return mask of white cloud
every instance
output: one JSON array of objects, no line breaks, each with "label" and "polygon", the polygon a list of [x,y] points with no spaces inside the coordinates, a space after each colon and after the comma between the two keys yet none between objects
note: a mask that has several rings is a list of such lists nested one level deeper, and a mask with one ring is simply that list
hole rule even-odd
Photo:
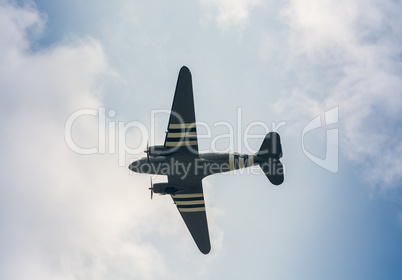
[{"label": "white cloud", "polygon": [[[28,37],[32,37],[39,36],[41,33],[45,22],[40,14],[35,10],[35,6],[30,2],[25,3],[24,9],[18,9],[14,1],[1,0],[0,4],[2,8],[2,16],[0,19],[0,24],[3,28],[1,37],[0,38],[0,49],[4,55],[3,58],[11,58],[16,49],[13,47],[23,48],[27,48],[29,44]],[[6,54],[5,51],[10,52]]]},{"label": "white cloud", "polygon": [[299,97],[297,101],[293,102],[287,98],[289,104],[297,105],[302,95],[306,101],[302,104],[316,104],[312,106],[303,106],[299,109],[308,111],[312,114],[317,114],[317,101],[322,112],[339,104],[341,127],[340,137],[344,153],[352,160],[365,164],[365,175],[369,181],[382,186],[384,189],[396,186],[402,177],[400,166],[401,150],[399,141],[402,131],[398,128],[401,122],[400,111],[402,100],[400,93],[402,86],[402,67],[400,55],[400,29],[402,22],[397,12],[401,8],[400,4],[389,1],[364,0],[360,1],[290,1],[282,16],[289,25],[289,45],[286,49],[289,61],[300,79],[294,90]]},{"label": "white cloud", "polygon": [[[367,229],[366,223],[361,231],[355,220],[365,221],[365,216],[355,215],[356,196],[345,188],[332,187],[333,177],[326,176],[319,179],[311,168],[304,164],[298,141],[284,136],[285,158],[289,172],[283,188],[272,188],[264,176],[229,175],[211,177],[204,181],[207,209],[212,245],[212,252],[206,257],[199,252],[170,198],[155,196],[151,203],[146,187],[149,183],[149,176],[128,176],[126,167],[117,168],[117,158],[113,155],[82,156],[72,153],[63,141],[64,124],[69,114],[80,108],[96,108],[102,105],[102,81],[109,76],[110,70],[101,43],[91,38],[68,40],[35,53],[29,47],[32,42],[26,31],[37,25],[36,34],[40,34],[45,22],[32,7],[23,9],[4,4],[0,19],[10,23],[5,31],[23,43],[2,42],[1,46],[6,52],[0,53],[0,70],[1,100],[0,121],[2,154],[0,176],[0,219],[2,226],[0,233],[0,278],[9,279],[37,278],[42,279],[188,279],[190,275],[195,279],[235,277],[247,277],[252,270],[258,278],[272,278],[293,279],[296,272],[302,278],[317,278],[335,267],[345,267],[351,271],[366,271],[361,262],[368,263],[377,252],[367,252],[359,262],[369,243],[355,242],[355,238]],[[127,105],[128,110],[135,110],[135,116],[140,116],[137,96],[143,102],[153,94],[170,101],[172,92],[160,82],[157,72],[175,82],[177,73],[169,74],[177,65],[177,57],[170,48],[165,50],[171,60],[170,71],[153,71],[157,61],[147,58],[133,59],[120,52],[121,42],[113,39],[113,53],[125,60],[127,67],[140,69],[127,77],[138,80],[138,84],[153,83],[157,76],[158,83],[149,88],[157,90],[144,98],[144,91],[126,86],[137,103]],[[240,85],[245,82],[229,68],[238,65],[231,52],[226,60],[217,60],[211,65],[212,58],[222,55],[222,46],[205,52],[208,56],[188,55],[202,60],[206,71],[228,71],[229,83],[235,77]],[[332,103],[328,97],[312,99],[308,92],[315,84],[308,80],[310,87],[294,87],[292,99],[296,106],[306,106],[303,110],[314,114]],[[82,119],[73,125],[79,141],[89,146],[97,143],[96,119],[89,117],[85,123]],[[132,42],[141,41],[141,34],[148,36],[153,13],[143,12],[141,18],[150,22],[139,22],[138,28],[121,28]],[[257,107],[250,113],[267,112],[265,105],[278,95],[265,96],[264,102],[259,102],[254,90],[261,84],[253,79],[249,100]],[[208,85],[208,80],[193,80],[201,101],[203,96],[209,100],[215,96],[199,89],[200,85]],[[18,28],[8,15],[14,15],[21,22],[26,12],[32,13],[34,19]],[[139,57],[146,53],[158,56],[148,48],[132,48],[131,43],[123,46]],[[205,41],[199,48],[215,43],[189,26],[191,33]],[[235,108],[239,101],[237,94],[227,98],[227,108]],[[307,61],[306,52],[292,56],[298,66]],[[168,20],[160,32],[168,34],[174,29]],[[104,16],[109,28],[104,40],[110,40],[110,34],[116,31]],[[221,80],[216,83],[228,97],[232,92],[221,85],[226,83]],[[228,25],[247,24],[247,20],[232,20],[227,20]],[[279,108],[292,108],[285,98]],[[254,5],[242,4],[249,14]],[[234,114],[232,109],[222,113],[227,118]],[[221,77],[210,74],[211,83]],[[142,77],[153,76],[148,80],[140,79],[139,72],[143,72]],[[238,49],[233,54],[249,56]],[[351,253],[345,261],[344,249]],[[298,264],[291,272],[288,264]],[[233,41],[227,41],[227,45],[236,47]],[[299,112],[294,110],[294,118],[300,117]],[[271,269],[266,270],[266,263],[271,263]],[[339,251],[339,259],[331,257]],[[179,46],[177,42],[171,45],[172,49]],[[255,46],[255,41],[249,41],[249,46]],[[294,83],[291,76],[288,84]],[[315,269],[318,261],[320,270]]]},{"label": "white cloud", "polygon": [[235,0],[237,1],[223,0],[216,1],[208,0],[199,0],[200,4],[206,9],[206,15],[208,19],[214,18],[219,26],[226,28],[230,26],[240,26],[246,23],[247,19],[248,21],[250,11],[257,6],[261,5],[262,0]]},{"label": "white cloud", "polygon": [[[93,39],[74,39],[37,52],[31,50],[31,34],[41,34],[46,21],[33,6],[17,6],[14,2],[2,1],[0,5],[0,27],[2,31],[0,38],[0,85],[1,91],[0,112],[1,120],[0,124],[2,155],[1,160],[0,217],[2,228],[0,235],[0,279],[95,279],[126,278],[151,279],[162,276],[166,271],[164,260],[158,250],[147,242],[142,234],[147,234],[151,231],[143,224],[149,224],[148,218],[155,214],[156,208],[149,208],[148,193],[140,192],[132,183],[146,185],[148,177],[130,176],[126,167],[118,168],[115,155],[102,155],[87,157],[74,154],[67,146],[64,140],[64,124],[69,114],[80,108],[96,108],[101,105],[102,81],[115,74],[109,68],[106,57],[99,42]],[[74,128],[80,139],[86,139],[88,145],[96,145],[98,122],[94,119],[86,122],[77,122]],[[168,236],[175,233],[163,231]],[[142,228],[140,235],[135,228]],[[153,269],[156,261],[158,269]],[[166,220],[175,225],[174,221]]]}]

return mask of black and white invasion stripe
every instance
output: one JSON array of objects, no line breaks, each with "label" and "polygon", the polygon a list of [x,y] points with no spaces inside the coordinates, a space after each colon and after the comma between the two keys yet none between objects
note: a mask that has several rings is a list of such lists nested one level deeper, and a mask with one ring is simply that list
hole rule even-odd
[{"label": "black and white invasion stripe", "polygon": [[204,200],[203,193],[193,193],[191,194],[178,194],[172,195],[174,201],[178,208],[180,212],[198,212],[205,211],[205,205]]},{"label": "black and white invasion stripe", "polygon": [[229,164],[230,170],[235,170],[253,166],[254,164],[254,156],[252,155],[242,154],[244,155],[236,154],[230,154],[229,157]]},{"label": "black and white invasion stripe", "polygon": [[165,145],[168,147],[187,146],[196,146],[198,145],[197,140],[197,136],[196,127],[195,123],[188,123],[186,124],[170,124],[168,130],[168,132]]}]

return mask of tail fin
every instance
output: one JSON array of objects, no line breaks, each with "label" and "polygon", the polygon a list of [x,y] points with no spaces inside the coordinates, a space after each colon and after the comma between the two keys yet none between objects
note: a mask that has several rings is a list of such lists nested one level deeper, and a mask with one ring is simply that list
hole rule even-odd
[{"label": "tail fin", "polygon": [[261,147],[256,156],[256,161],[260,166],[263,171],[272,184],[279,185],[283,183],[284,179],[283,166],[279,159],[282,157],[282,149],[279,134],[275,132],[271,132],[266,135]]}]

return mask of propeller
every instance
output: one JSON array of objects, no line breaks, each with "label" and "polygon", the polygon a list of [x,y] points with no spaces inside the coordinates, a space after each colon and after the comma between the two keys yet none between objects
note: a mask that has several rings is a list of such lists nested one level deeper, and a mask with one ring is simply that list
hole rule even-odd
[{"label": "propeller", "polygon": [[153,186],[152,177],[150,179],[151,187],[149,189],[151,192],[151,201],[153,197],[153,192],[154,194],[153,190]]},{"label": "propeller", "polygon": [[149,141],[147,141],[147,147],[145,151],[144,151],[147,155],[147,161],[149,164]]}]

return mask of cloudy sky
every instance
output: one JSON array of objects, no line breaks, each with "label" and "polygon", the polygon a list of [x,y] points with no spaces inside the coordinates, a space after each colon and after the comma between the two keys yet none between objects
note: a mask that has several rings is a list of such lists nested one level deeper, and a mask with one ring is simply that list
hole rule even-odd
[{"label": "cloudy sky", "polygon": [[[245,279],[400,279],[402,275],[402,118],[402,35],[401,2],[372,0],[276,1],[248,0],[149,1],[123,0],[111,1],[49,0],[0,0],[0,142],[2,149],[0,160],[0,279]],[[199,252],[169,196],[156,196],[150,201],[149,176],[129,173],[127,164],[139,157],[149,137],[152,144],[162,144],[168,117],[167,113],[152,114],[152,109],[170,110],[178,71],[183,64],[192,71],[197,121],[204,125],[199,127],[199,149],[251,153],[259,148],[261,139],[244,140],[246,134],[264,135],[266,129],[277,129],[282,138],[286,173],[284,185],[273,187],[263,174],[221,174],[203,180],[212,247],[211,253],[205,256]],[[77,145],[88,153],[77,152]],[[167,178],[154,178],[160,183]]]}]

